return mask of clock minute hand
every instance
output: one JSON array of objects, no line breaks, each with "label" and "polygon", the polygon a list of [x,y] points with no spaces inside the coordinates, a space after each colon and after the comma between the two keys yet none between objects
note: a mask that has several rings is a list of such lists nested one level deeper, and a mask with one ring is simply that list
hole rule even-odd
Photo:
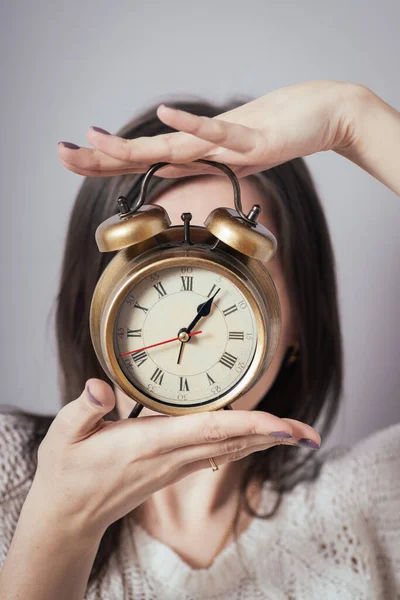
[{"label": "clock minute hand", "polygon": [[177,363],[178,364],[180,364],[184,348],[185,344],[184,342],[181,342],[181,344],[178,356]]},{"label": "clock minute hand", "polygon": [[214,299],[220,290],[220,288],[217,289],[217,290],[211,298],[198,306],[198,313],[190,324],[186,329],[186,333],[190,333],[194,327],[198,322],[201,318],[209,315],[211,310],[211,306]]}]

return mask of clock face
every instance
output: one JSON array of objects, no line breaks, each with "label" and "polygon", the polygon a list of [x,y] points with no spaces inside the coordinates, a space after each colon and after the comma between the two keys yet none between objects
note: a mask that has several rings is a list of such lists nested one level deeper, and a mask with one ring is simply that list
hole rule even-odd
[{"label": "clock face", "polygon": [[123,300],[114,325],[114,350],[121,369],[133,386],[152,398],[165,404],[181,406],[195,406],[211,402],[227,393],[242,379],[252,362],[257,344],[257,334],[255,316],[246,298],[231,280],[204,267],[174,267],[157,270],[136,284]]}]

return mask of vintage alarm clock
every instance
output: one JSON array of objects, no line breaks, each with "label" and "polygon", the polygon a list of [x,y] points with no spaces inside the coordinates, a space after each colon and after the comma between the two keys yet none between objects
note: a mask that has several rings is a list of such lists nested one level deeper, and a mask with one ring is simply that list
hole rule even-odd
[{"label": "vintage alarm clock", "polygon": [[91,303],[90,328],[93,345],[99,361],[110,380],[137,403],[129,416],[136,417],[144,406],[161,413],[175,415],[231,408],[230,404],[250,389],[268,367],[276,351],[280,335],[281,315],[278,295],[270,274],[262,263],[271,260],[277,249],[276,237],[256,220],[261,208],[256,204],[247,215],[243,214],[239,182],[232,170],[222,163],[201,159],[195,161],[209,164],[223,171],[232,181],[235,208],[218,208],[212,211],[202,227],[192,226],[190,213],[182,213],[182,225],[172,226],[165,210],[161,206],[144,204],[150,178],[160,168],[171,163],[162,162],[152,165],[143,177],[139,198],[130,207],[125,197],[118,197],[119,214],[108,219],[97,228],[96,241],[100,252],[118,251],[99,279]]}]

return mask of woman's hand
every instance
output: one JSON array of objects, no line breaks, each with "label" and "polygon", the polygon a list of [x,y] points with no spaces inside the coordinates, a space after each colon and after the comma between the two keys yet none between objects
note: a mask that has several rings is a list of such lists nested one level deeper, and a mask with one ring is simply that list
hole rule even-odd
[{"label": "woman's hand", "polygon": [[223,162],[232,168],[239,177],[263,170],[293,158],[332,148],[343,148],[352,143],[352,124],[349,117],[353,90],[355,86],[329,81],[318,81],[279,89],[275,91],[214,118],[202,117],[161,105],[156,112],[161,121],[180,132],[127,140],[115,136],[101,133],[90,127],[86,138],[96,149],[80,148],[79,152],[66,148],[60,143],[58,151],[63,164],[69,169],[83,175],[108,176],[131,172],[143,172],[152,164],[161,161],[178,163],[181,167],[166,167],[157,172],[158,176],[175,177],[211,171],[203,165],[181,165],[202,158]]},{"label": "woman's hand", "polygon": [[145,172],[152,164],[162,161],[173,163],[177,166],[167,166],[156,172],[158,177],[179,177],[196,174],[222,174],[214,168],[193,162],[200,158],[226,163],[240,177],[264,170],[294,158],[332,149],[353,161],[394,190],[400,192],[400,170],[398,166],[400,150],[400,114],[368,89],[360,85],[322,80],[281,88],[257,99],[213,118],[199,116],[160,105],[156,113],[162,122],[180,131],[172,133],[127,140],[89,128],[87,138],[94,148],[67,148],[62,141],[58,146],[58,153],[65,167],[74,172],[88,176],[111,176],[126,173]]},{"label": "woman's hand", "polygon": [[115,406],[115,397],[111,387],[99,379],[90,379],[81,397],[61,408],[38,450],[38,467],[26,502],[41,513],[41,519],[68,524],[74,531],[82,531],[90,539],[98,538],[110,524],[127,514],[158,490],[200,469],[211,469],[208,457],[214,457],[218,465],[242,458],[253,452],[281,444],[295,444],[302,438],[300,445],[319,448],[320,440],[318,433],[308,425],[292,420],[282,419],[260,411],[218,411],[172,417],[161,415],[120,420],[116,422],[106,421],[101,418]]}]

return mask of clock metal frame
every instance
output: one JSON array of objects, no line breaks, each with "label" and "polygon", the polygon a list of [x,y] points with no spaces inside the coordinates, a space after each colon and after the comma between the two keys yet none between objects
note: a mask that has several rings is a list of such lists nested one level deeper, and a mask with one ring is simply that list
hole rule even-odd
[{"label": "clock metal frame", "polygon": [[[191,227],[193,245],[180,245],[178,241],[182,239],[182,226],[169,228],[161,233],[158,239],[154,238],[122,250],[116,255],[100,277],[93,296],[90,314],[90,328],[94,349],[102,367],[110,379],[126,394],[140,404],[160,413],[175,416],[221,409],[239,398],[253,386],[268,367],[276,351],[279,341],[281,325],[281,311],[277,291],[272,279],[265,266],[256,259],[240,254],[222,242],[216,248],[210,245],[215,239],[206,228],[198,227]],[[240,291],[248,303],[254,315],[257,332],[257,343],[252,362],[239,382],[223,395],[194,407],[186,407],[182,405],[171,406],[148,396],[132,384],[121,369],[114,351],[114,326],[121,306],[130,290],[146,277],[157,271],[178,266],[188,266],[205,268],[229,279]]]}]

